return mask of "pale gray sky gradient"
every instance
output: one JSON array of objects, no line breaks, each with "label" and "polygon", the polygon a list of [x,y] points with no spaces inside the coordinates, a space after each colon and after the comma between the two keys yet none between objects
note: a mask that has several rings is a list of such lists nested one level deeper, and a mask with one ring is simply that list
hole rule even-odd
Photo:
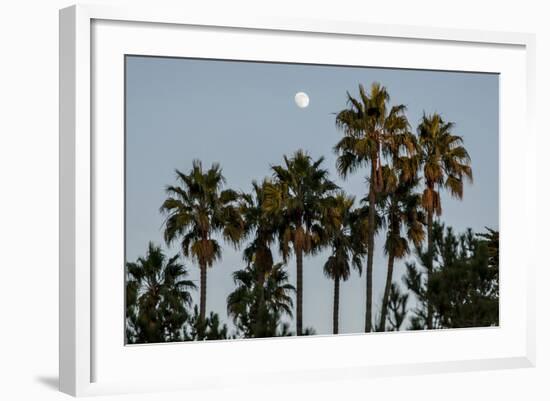
[{"label": "pale gray sky gradient", "polygon": [[[463,202],[444,194],[442,221],[460,231],[470,227],[479,232],[486,226],[499,229],[498,181],[498,75],[488,74],[289,64],[262,63],[130,56],[126,60],[126,254],[129,262],[144,254],[149,240],[161,245],[170,256],[179,251],[178,247],[167,248],[162,239],[162,217],[158,210],[165,197],[164,186],[175,183],[174,169],[189,171],[193,159],[200,159],[207,169],[214,161],[221,164],[228,188],[251,191],[251,181],[271,174],[269,165],[282,163],[282,156],[303,147],[314,158],[325,156],[325,166],[338,184],[359,199],[366,193],[365,171],[359,171],[343,182],[337,175],[332,147],[341,135],[334,126],[334,113],[346,107],[346,90],[356,95],[359,82],[367,86],[377,80],[388,88],[392,102],[405,104],[411,126],[416,127],[423,113],[437,112],[456,123],[455,134],[462,135],[472,159],[474,185],[465,185]],[[304,263],[304,327],[313,327],[319,335],[331,333],[333,283],[323,275],[322,267],[327,256],[326,252],[315,257],[306,257]],[[222,260],[209,270],[208,280],[207,309],[217,312],[229,326],[233,327],[226,313],[226,297],[235,288],[230,273],[244,267],[240,252],[225,244]],[[361,332],[364,326],[365,278],[354,272],[349,280],[341,285],[340,328],[341,333]],[[382,250],[383,236],[378,235],[374,266],[374,315],[378,312],[385,278],[386,260]],[[294,94],[305,91],[310,97],[309,108],[301,109],[294,104]],[[192,261],[185,260],[193,279],[198,283],[199,271]],[[405,266],[402,260],[397,264],[394,280],[400,283]],[[288,266],[291,282],[295,284],[295,265],[292,260]],[[198,291],[193,298],[198,302]]]}]

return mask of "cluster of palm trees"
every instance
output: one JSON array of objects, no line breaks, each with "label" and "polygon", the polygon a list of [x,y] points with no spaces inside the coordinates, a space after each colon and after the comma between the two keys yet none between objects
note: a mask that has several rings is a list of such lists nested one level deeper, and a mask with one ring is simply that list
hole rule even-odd
[{"label": "cluster of palm trees", "polygon": [[[364,332],[398,329],[402,326],[407,295],[401,295],[393,279],[394,264],[427,243],[426,260],[427,288],[435,269],[436,250],[433,231],[436,217],[442,214],[441,192],[446,191],[461,200],[465,180],[473,181],[470,160],[461,137],[453,134],[453,124],[438,114],[424,114],[414,134],[407,117],[405,105],[391,105],[388,91],[378,83],[373,83],[368,91],[360,84],[358,97],[347,94],[348,107],[336,114],[335,123],[343,135],[333,148],[337,156],[336,170],[343,179],[355,173],[368,176],[365,195],[357,200],[336,185],[323,165],[325,158],[314,159],[303,149],[283,158],[283,164],[271,166],[272,175],[259,182],[253,181],[251,194],[224,188],[225,179],[218,163],[205,170],[200,161],[195,160],[189,173],[176,170],[177,184],[166,188],[167,197],[160,209],[165,216],[164,238],[167,245],[177,244],[183,255],[200,268],[200,298],[194,326],[200,332],[194,338],[205,338],[199,327],[210,319],[206,314],[207,272],[222,258],[222,239],[243,252],[245,267],[232,275],[237,288],[227,297],[227,310],[242,337],[264,337],[292,334],[287,324],[281,324],[281,317],[295,318],[295,335],[313,334],[312,328],[303,328],[303,258],[328,250],[329,255],[322,268],[325,275],[334,282],[333,303],[333,334],[339,333],[340,283],[349,279],[353,269],[361,275],[364,267],[366,282]],[[137,261],[144,269],[137,269],[135,263],[127,263],[127,276],[136,290],[127,291],[127,296],[138,297],[138,281],[147,286],[157,286],[154,299],[129,300],[131,305],[152,302],[157,310],[163,310],[159,315],[145,317],[144,327],[152,321],[167,334],[168,341],[189,338],[183,324],[190,317],[191,296],[178,294],[195,288],[194,284],[185,279],[187,272],[175,256],[154,273],[147,273],[148,259],[162,257],[161,251],[150,244],[147,258]],[[376,235],[385,230],[384,252],[387,260],[386,281],[377,322],[373,318],[373,269]],[[424,304],[426,328],[434,328],[434,307],[429,300]],[[289,283],[287,270],[292,256],[297,270],[295,287]],[[138,313],[127,308],[127,319],[139,320]],[[281,257],[281,262],[274,262],[277,255]]]}]

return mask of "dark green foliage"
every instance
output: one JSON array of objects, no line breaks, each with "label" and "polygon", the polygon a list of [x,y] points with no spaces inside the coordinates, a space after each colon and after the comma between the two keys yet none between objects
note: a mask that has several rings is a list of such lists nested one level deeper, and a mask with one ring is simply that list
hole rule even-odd
[{"label": "dark green foliage", "polygon": [[[288,276],[281,263],[274,265],[269,269],[260,271],[260,267],[254,263],[241,270],[233,272],[233,279],[237,287],[227,298],[227,307],[228,313],[233,319],[238,331],[246,338],[270,337],[288,334],[288,327],[281,322],[281,317],[285,316],[292,317],[293,302],[291,296],[295,292],[295,288],[288,282]],[[265,274],[259,285],[258,274]]]},{"label": "dark green foliage", "polygon": [[389,315],[387,320],[388,326],[384,329],[387,331],[397,331],[401,329],[405,320],[407,316],[407,306],[409,295],[406,293],[402,293],[398,286],[393,282],[390,289],[388,307]]},{"label": "dark green foliage", "polygon": [[183,326],[188,317],[188,308],[191,304],[192,300],[189,290],[194,290],[196,287],[194,283],[184,278],[188,275],[186,268],[178,262],[179,256],[175,256],[167,260],[160,248],[150,243],[145,258],[140,258],[134,263],[126,263],[126,339],[128,343],[150,343],[180,341],[183,337]]},{"label": "dark green foliage", "polygon": [[195,305],[193,313],[189,318],[184,333],[184,340],[189,341],[219,340],[223,340],[233,338],[228,335],[228,329],[226,324],[221,324],[218,314],[212,312],[203,319],[200,318],[199,308]]},{"label": "dark green foliage", "polygon": [[490,291],[491,296],[496,297],[498,300],[499,294],[499,288],[498,284],[499,272],[499,231],[494,230],[486,227],[486,233],[480,233],[476,234],[481,240],[485,241],[487,247],[488,257],[488,274],[493,278],[492,282],[492,286],[489,291]]},{"label": "dark green foliage", "polygon": [[[428,303],[433,309],[432,328],[450,328],[494,326],[499,324],[498,273],[498,231],[490,230],[486,233],[476,235],[470,230],[457,236],[450,227],[446,228],[441,224],[434,222],[434,269],[428,284],[424,277],[425,273],[415,263],[407,264],[406,286],[418,297],[420,305],[411,321],[411,329],[428,328],[426,306]],[[426,266],[428,255],[419,249],[421,266]]]},{"label": "dark green foliage", "polygon": [[316,334],[316,330],[312,327],[308,327],[304,328],[302,335],[305,336],[317,335]]}]

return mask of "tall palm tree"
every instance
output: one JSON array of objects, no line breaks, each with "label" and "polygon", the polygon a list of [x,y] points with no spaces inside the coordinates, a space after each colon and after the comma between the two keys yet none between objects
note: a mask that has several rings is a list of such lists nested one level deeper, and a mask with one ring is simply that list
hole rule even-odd
[{"label": "tall palm tree", "polygon": [[383,159],[389,145],[396,142],[392,137],[402,131],[406,131],[408,126],[407,120],[404,114],[405,109],[404,105],[389,106],[390,97],[386,89],[378,83],[373,83],[368,93],[363,86],[359,84],[359,99],[354,98],[348,91],[347,98],[349,107],[336,114],[336,126],[343,131],[344,137],[335,145],[334,150],[338,154],[337,169],[343,178],[363,167],[370,168],[368,196],[369,208],[367,236],[366,300],[365,323],[365,332],[372,332],[372,277],[374,254],[374,244],[376,212],[376,204],[384,185],[382,170]]},{"label": "tall palm tree", "polygon": [[[296,289],[288,281],[288,275],[281,263],[275,264],[268,270],[253,262],[245,268],[233,273],[233,278],[237,288],[227,297],[227,307],[228,315],[232,317],[237,328],[243,332],[245,338],[273,337],[277,335],[278,327],[283,333],[285,329],[280,320],[283,315],[292,316],[293,301],[291,296]],[[257,278],[261,271],[265,274],[260,288]],[[262,293],[263,299],[259,299]]]},{"label": "tall palm tree", "polygon": [[[383,213],[386,220],[387,231],[384,251],[388,257],[387,274],[381,309],[378,331],[384,331],[386,326],[387,313],[393,279],[393,273],[395,260],[403,258],[410,253],[409,240],[416,246],[420,246],[425,236],[423,224],[425,219],[421,206],[421,196],[413,192],[418,183],[418,178],[406,181],[400,180],[399,179],[396,186],[388,190],[388,194]],[[386,174],[394,174],[394,170],[388,168]],[[386,182],[393,181],[389,178]]]},{"label": "tall palm tree", "polygon": [[[243,254],[245,262],[249,265],[253,265],[257,274],[256,281],[258,315],[263,316],[266,314],[265,309],[265,302],[264,285],[266,277],[270,274],[273,267],[273,258],[271,246],[276,239],[278,214],[274,213],[269,213],[264,209],[263,205],[265,197],[265,188],[270,182],[267,178],[260,184],[253,180],[253,191],[249,194],[245,193],[241,194],[240,210],[245,223],[244,232],[246,236],[252,235],[251,241],[244,250]],[[256,319],[257,326],[254,330],[254,336],[259,337],[265,337],[266,324],[260,319]]]},{"label": "tall palm tree", "polygon": [[328,241],[332,251],[324,266],[324,271],[325,275],[334,281],[333,304],[333,334],[338,334],[339,330],[339,310],[340,288],[340,281],[345,281],[349,278],[352,266],[357,269],[361,274],[362,266],[362,260],[366,252],[365,245],[361,237],[358,232],[360,225],[358,221],[358,215],[353,208],[355,198],[347,196],[343,193],[339,193],[332,199],[332,204],[327,211],[327,224],[326,222]]},{"label": "tall palm tree", "polygon": [[[472,182],[473,178],[470,156],[464,146],[462,137],[453,134],[454,123],[445,121],[440,114],[435,113],[431,115],[424,114],[418,128],[418,138],[423,166],[424,189],[422,197],[422,205],[426,212],[427,218],[428,260],[427,267],[428,283],[433,272],[434,244],[433,231],[434,215],[440,216],[442,211],[440,196],[440,190],[448,190],[452,196],[462,200],[463,194],[463,182],[465,178]],[[432,308],[427,304],[427,328],[431,330],[433,314]]]},{"label": "tall palm tree", "polygon": [[284,156],[284,165],[278,165],[272,166],[274,182],[266,184],[265,191],[264,209],[268,212],[280,215],[280,223],[278,229],[279,245],[284,261],[287,262],[291,249],[295,253],[297,278],[296,321],[297,335],[303,335],[303,255],[316,251],[321,243],[323,236],[323,228],[320,222],[329,195],[339,187],[328,178],[329,172],[321,167],[324,157],[314,161],[305,151],[299,150],[290,157]]},{"label": "tall palm tree", "polygon": [[168,245],[177,240],[181,240],[181,245],[184,255],[191,258],[198,263],[200,270],[200,313],[199,317],[203,322],[206,316],[207,268],[212,267],[215,261],[221,259],[221,247],[214,235],[221,233],[226,240],[236,245],[242,236],[244,225],[237,206],[238,194],[231,189],[221,190],[226,181],[219,165],[215,163],[205,172],[200,161],[195,160],[188,175],[176,169],[176,177],[179,185],[168,186],[166,190],[168,197],[161,207],[161,212],[167,215],[165,223],[164,238]]},{"label": "tall palm tree", "polygon": [[127,328],[128,342],[133,343],[147,343],[175,341],[182,339],[182,327],[188,316],[187,308],[191,306],[192,298],[189,291],[197,288],[192,281],[185,279],[188,273],[185,267],[178,262],[179,256],[177,255],[167,260],[161,248],[149,243],[146,256],[138,258],[136,262],[126,262],[127,310],[133,310],[132,316],[127,316],[133,328]]},{"label": "tall palm tree", "polygon": [[[403,114],[392,114],[388,117],[395,120],[388,123],[389,129],[386,138],[386,145],[384,152],[389,163],[381,169],[384,183],[383,194],[383,199],[381,203],[382,213],[386,220],[387,231],[384,251],[388,257],[387,276],[382,301],[378,331],[384,331],[386,327],[387,312],[393,278],[394,261],[400,259],[410,253],[408,240],[412,241],[415,246],[419,246],[424,238],[423,222],[424,218],[420,205],[421,197],[413,192],[418,183],[418,171],[420,164],[420,157],[417,139],[410,131],[408,122]],[[406,237],[402,236],[402,228],[406,228]]]}]

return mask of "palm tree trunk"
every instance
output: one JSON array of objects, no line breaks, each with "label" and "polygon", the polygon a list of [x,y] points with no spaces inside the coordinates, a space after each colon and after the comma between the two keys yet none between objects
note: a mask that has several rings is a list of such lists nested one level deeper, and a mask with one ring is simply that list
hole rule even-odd
[{"label": "palm tree trunk", "polygon": [[296,252],[297,278],[297,303],[296,307],[297,331],[297,335],[301,336],[303,332],[302,320],[303,316],[303,253],[302,249],[298,247],[295,252]]},{"label": "palm tree trunk", "polygon": [[369,206],[368,223],[367,258],[366,281],[366,303],[365,326],[365,332],[372,332],[372,273],[373,267],[374,245],[375,206],[376,196],[375,197],[376,174],[376,166],[373,162],[371,170],[370,186],[369,191]]},{"label": "palm tree trunk", "polygon": [[257,279],[258,291],[257,319],[256,323],[255,332],[254,334],[256,338],[265,337],[266,333],[265,334],[266,329],[267,321],[265,321],[265,293],[264,288],[265,274],[263,266],[259,271]]},{"label": "palm tree trunk", "polygon": [[[428,252],[427,275],[427,291],[429,287],[433,270],[433,260],[434,256],[433,241],[433,211],[428,210],[427,215],[427,226],[428,248]],[[433,311],[431,306],[429,300],[427,300],[427,328],[432,330],[433,326]]]},{"label": "palm tree trunk", "polygon": [[341,278],[337,277],[334,280],[334,291],[333,314],[333,334],[338,334],[339,332],[339,303],[340,283],[340,279]]},{"label": "palm tree trunk", "polygon": [[207,279],[207,267],[205,263],[201,263],[200,266],[200,321],[203,322],[205,321],[206,313],[206,301]]},{"label": "palm tree trunk", "polygon": [[390,252],[388,259],[387,275],[382,304],[380,319],[378,331],[385,331],[387,312],[388,305],[389,301],[389,297],[392,281],[393,272],[394,266],[394,257],[393,252]]}]

